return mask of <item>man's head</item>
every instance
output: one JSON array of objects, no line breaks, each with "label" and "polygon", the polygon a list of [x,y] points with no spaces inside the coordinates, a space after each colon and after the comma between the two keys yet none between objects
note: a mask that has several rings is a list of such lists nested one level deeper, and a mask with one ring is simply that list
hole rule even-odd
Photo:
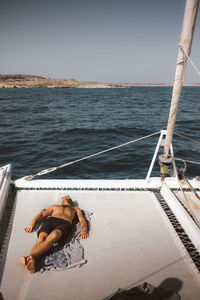
[{"label": "man's head", "polygon": [[73,202],[71,198],[69,197],[71,196],[66,196],[62,197],[62,205],[73,205]]}]

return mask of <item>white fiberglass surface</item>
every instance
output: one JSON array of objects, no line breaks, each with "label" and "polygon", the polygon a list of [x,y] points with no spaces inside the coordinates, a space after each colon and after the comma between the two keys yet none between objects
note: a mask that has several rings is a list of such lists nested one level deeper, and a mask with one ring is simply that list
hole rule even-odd
[{"label": "white fiberglass surface", "polygon": [[[175,194],[183,204],[190,212],[195,218],[198,222],[200,225],[200,202],[196,195],[192,192],[184,191],[185,192],[179,191],[175,192]],[[200,196],[200,193],[198,192],[197,191],[197,195]]]},{"label": "white fiberglass surface", "polygon": [[185,299],[197,299],[200,292],[198,272],[195,267],[171,225],[157,200],[152,192],[110,192],[67,192],[79,205],[83,210],[93,212],[89,238],[82,241],[86,258],[88,262],[80,268],[76,267],[69,270],[59,271],[48,271],[31,275],[20,264],[19,260],[22,255],[27,255],[36,239],[35,233],[25,234],[23,229],[37,213],[55,203],[59,203],[62,196],[67,194],[63,191],[22,191],[17,192],[17,203],[12,232],[1,287],[1,291],[4,299],[87,299],[102,299],[114,292],[119,288],[127,288],[145,282],[158,286],[167,279],[172,278],[182,283],[179,293]]}]

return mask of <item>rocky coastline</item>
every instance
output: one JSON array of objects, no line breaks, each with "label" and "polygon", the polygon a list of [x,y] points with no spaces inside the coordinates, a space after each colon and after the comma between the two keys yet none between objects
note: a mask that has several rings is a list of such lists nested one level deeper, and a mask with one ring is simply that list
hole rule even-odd
[{"label": "rocky coastline", "polygon": [[17,74],[0,74],[0,88],[108,88],[121,87],[121,85],[119,84],[100,83],[86,82],[80,82],[74,79],[55,79],[47,78],[40,76],[29,75]]},{"label": "rocky coastline", "polygon": [[[86,82],[81,82],[74,79],[57,79],[47,78],[40,76],[31,75],[17,74],[0,74],[0,88],[114,88],[131,87],[148,86],[146,87],[161,86],[172,86],[172,83],[161,84],[143,83],[123,83],[119,84],[111,83]],[[200,86],[200,83],[188,84],[184,84],[184,86]]]}]

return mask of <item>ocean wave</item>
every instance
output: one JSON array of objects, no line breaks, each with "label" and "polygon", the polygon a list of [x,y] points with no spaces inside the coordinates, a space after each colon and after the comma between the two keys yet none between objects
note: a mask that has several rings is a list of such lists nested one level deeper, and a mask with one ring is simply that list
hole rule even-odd
[{"label": "ocean wave", "polygon": [[[2,129],[0,149],[0,164],[13,163],[13,179],[35,173],[41,170],[81,158],[150,134],[166,128],[170,103],[171,87],[161,87],[155,88],[136,87],[127,89],[97,89],[93,90],[87,89],[66,89],[62,90],[40,89],[26,89],[0,90],[1,109],[0,114],[0,125]],[[89,159],[47,175],[43,178],[100,179],[114,179],[141,178],[145,177],[151,161],[159,137],[158,135],[141,141]],[[200,88],[183,88],[183,99],[179,106],[181,112],[177,117],[175,131],[199,139],[200,124],[198,118],[198,103],[200,95]],[[195,145],[175,135],[174,140],[175,155],[185,158],[197,160],[200,155],[199,145]],[[188,176],[196,176],[198,171],[196,166],[188,165]],[[157,163],[152,174],[159,177],[159,169]],[[186,101],[189,96],[191,101]]]}]

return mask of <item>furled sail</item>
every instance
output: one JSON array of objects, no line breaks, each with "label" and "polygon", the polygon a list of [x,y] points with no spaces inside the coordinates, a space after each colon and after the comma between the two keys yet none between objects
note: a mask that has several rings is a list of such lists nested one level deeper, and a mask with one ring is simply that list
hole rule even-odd
[{"label": "furled sail", "polygon": [[186,65],[187,59],[189,57],[191,50],[193,36],[196,18],[197,12],[198,10],[199,0],[186,0],[185,10],[182,28],[182,31],[179,44],[179,48],[176,68],[175,77],[172,95],[171,105],[168,122],[167,129],[167,133],[165,141],[164,150],[164,155],[167,157],[172,139],[173,135],[176,118],[177,111],[178,107],[178,104],[182,88],[183,82],[184,73]]}]

